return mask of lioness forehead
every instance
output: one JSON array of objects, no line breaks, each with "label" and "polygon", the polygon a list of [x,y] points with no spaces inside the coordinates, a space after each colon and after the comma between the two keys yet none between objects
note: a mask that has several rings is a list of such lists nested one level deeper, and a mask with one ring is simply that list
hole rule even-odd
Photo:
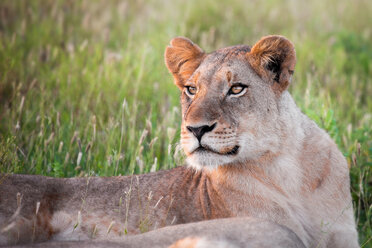
[{"label": "lioness forehead", "polygon": [[232,46],[219,49],[212,53],[211,54],[211,55],[215,54],[219,54],[223,55],[228,58],[229,57],[243,55],[243,56],[247,54],[251,50],[250,46],[244,45],[235,45],[237,46]]},{"label": "lioness forehead", "polygon": [[251,48],[245,45],[238,45],[224,48],[217,50],[207,55],[193,75],[190,79],[196,83],[203,81],[211,82],[216,77],[224,81],[228,76],[227,72],[232,72],[231,77],[227,81],[234,80],[232,81],[240,80],[236,76],[242,68],[238,65],[247,65],[243,67],[245,68],[250,67],[246,59],[246,56],[249,52]]}]

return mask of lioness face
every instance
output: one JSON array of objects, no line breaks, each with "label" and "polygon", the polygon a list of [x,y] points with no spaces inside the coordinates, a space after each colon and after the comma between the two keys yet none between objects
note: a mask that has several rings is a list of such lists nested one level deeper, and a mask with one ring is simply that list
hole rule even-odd
[{"label": "lioness face", "polygon": [[[286,89],[290,76],[282,75],[284,70],[289,75],[293,73],[294,64],[283,68],[283,63],[287,61],[280,48],[266,48],[266,53],[262,54],[262,46],[267,46],[267,40],[261,40],[251,49],[247,46],[238,46],[221,49],[206,55],[200,48],[185,38],[175,38],[167,49],[165,54],[167,66],[174,76],[175,82],[181,91],[182,118],[181,135],[181,144],[187,156],[187,163],[197,169],[204,168],[214,168],[225,165],[242,163],[248,160],[256,159],[269,152],[277,152],[280,146],[281,127],[279,117],[277,102],[282,92]],[[294,53],[293,45],[282,37],[278,37],[269,43],[276,42],[279,38],[283,47],[290,45]],[[271,39],[272,35],[263,39]],[[290,57],[295,61],[295,56]]]},{"label": "lioness face", "polygon": [[229,53],[234,53],[235,48],[230,48],[208,55],[193,75],[186,83],[182,90],[182,111],[181,144],[187,156],[189,164],[195,167],[205,166],[210,167],[243,161],[260,155],[267,150],[277,146],[277,142],[272,145],[273,137],[265,135],[272,133],[268,130],[275,128],[274,122],[268,117],[276,115],[275,95],[267,84],[263,83],[261,78],[253,71],[244,59],[244,53],[240,55],[233,55],[233,58],[227,58]]}]

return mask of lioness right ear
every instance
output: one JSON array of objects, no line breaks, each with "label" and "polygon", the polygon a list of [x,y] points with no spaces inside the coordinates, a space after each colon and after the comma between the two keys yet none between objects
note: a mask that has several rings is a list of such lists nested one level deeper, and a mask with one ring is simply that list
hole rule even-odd
[{"label": "lioness right ear", "polygon": [[175,83],[180,89],[182,89],[186,81],[190,78],[193,73],[198,67],[202,61],[205,55],[202,49],[195,44],[190,40],[186,38],[182,37],[177,37],[172,39],[169,46],[165,49],[165,62],[168,69],[173,75]]},{"label": "lioness right ear", "polygon": [[249,61],[254,70],[263,78],[271,83],[274,90],[278,93],[280,93],[286,90],[291,80],[296,62],[296,55],[294,46],[289,40],[282,36],[274,35],[270,35],[262,38],[253,46],[251,50],[247,55]]}]

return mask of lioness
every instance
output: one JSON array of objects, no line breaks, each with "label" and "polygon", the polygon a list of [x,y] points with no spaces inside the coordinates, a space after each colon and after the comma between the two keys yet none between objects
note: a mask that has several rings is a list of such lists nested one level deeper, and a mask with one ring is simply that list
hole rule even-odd
[{"label": "lioness", "polygon": [[249,216],[269,220],[284,226],[295,232],[306,247],[359,247],[353,215],[352,202],[350,194],[348,166],[343,156],[329,136],[299,110],[287,90],[296,62],[294,45],[283,36],[267,36],[258,41],[252,48],[243,45],[224,48],[208,54],[188,39],[179,37],[172,40],[165,52],[165,62],[181,92],[182,117],[181,134],[181,143],[187,156],[187,166],[133,177],[89,178],[74,178],[62,179],[23,175],[2,175],[0,190],[0,223],[4,223],[2,229],[1,244],[50,240],[114,239],[127,234],[135,234],[169,225],[221,218]]}]

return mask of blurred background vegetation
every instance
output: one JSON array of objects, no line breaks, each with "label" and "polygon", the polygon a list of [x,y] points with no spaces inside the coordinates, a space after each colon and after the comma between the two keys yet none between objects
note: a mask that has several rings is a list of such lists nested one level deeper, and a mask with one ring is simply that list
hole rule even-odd
[{"label": "blurred background vegetation", "polygon": [[179,94],[163,62],[163,53],[166,46],[173,37],[182,35],[190,38],[208,52],[226,46],[238,44],[254,44],[260,37],[270,34],[282,34],[295,43],[298,59],[294,79],[290,91],[301,109],[331,135],[347,158],[351,171],[353,203],[360,236],[360,243],[366,247],[372,247],[371,235],[372,195],[372,143],[371,138],[372,98],[372,1],[366,0],[342,1],[334,0],[294,1],[259,0],[203,1],[193,0],[185,1],[160,0],[96,1],[82,0],[60,1],[56,0],[30,1],[1,0],[0,5],[0,172],[39,174],[57,177],[65,177],[95,175],[106,176],[140,173],[173,167],[183,163],[183,155],[178,144],[180,119]]}]

